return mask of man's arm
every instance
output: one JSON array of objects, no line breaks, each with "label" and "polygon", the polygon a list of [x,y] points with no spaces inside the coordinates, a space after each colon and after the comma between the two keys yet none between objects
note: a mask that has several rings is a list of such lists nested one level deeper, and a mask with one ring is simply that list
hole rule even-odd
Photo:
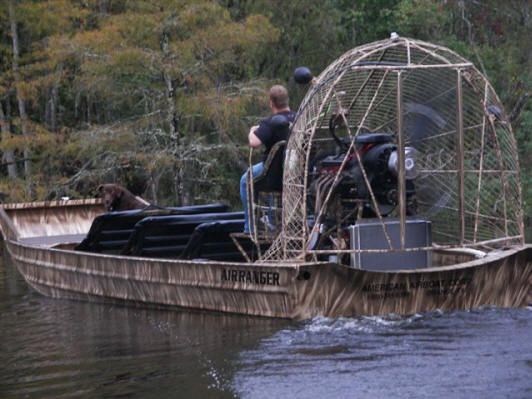
[{"label": "man's arm", "polygon": [[248,137],[249,146],[252,147],[259,147],[261,144],[262,146],[262,141],[255,135],[255,131],[257,130],[259,126],[257,125],[256,125],[252,127],[251,128],[249,132]]}]

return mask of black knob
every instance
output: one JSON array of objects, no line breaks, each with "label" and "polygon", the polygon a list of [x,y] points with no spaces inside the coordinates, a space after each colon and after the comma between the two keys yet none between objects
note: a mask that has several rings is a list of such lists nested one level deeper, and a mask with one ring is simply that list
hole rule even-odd
[{"label": "black knob", "polygon": [[294,74],[294,79],[296,83],[301,84],[307,84],[311,81],[313,77],[311,72],[309,68],[305,67],[299,67],[295,69]]}]

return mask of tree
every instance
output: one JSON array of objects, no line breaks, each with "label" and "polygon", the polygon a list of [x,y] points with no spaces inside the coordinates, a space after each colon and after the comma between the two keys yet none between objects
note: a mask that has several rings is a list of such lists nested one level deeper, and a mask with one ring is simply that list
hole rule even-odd
[{"label": "tree", "polygon": [[[0,32],[5,33],[4,40],[0,45],[3,57],[0,65],[3,73],[0,82],[0,96],[3,158],[7,166],[8,175],[12,180],[17,177],[16,168],[20,158],[24,166],[24,184],[26,193],[24,199],[36,198],[38,194],[33,189],[38,183],[40,164],[34,173],[34,163],[41,163],[40,156],[35,150],[46,141],[51,140],[49,129],[55,130],[57,126],[57,112],[58,84],[57,71],[51,59],[43,50],[46,42],[53,34],[70,29],[79,22],[79,14],[74,11],[79,9],[66,0],[34,1],[2,0]],[[47,100],[46,111],[41,108],[42,100]],[[44,99],[40,96],[45,90],[48,94]],[[21,185],[12,183],[10,187],[16,187]],[[42,121],[48,122],[47,127]]]},{"label": "tree", "polygon": [[[227,107],[233,108],[235,118],[254,102],[259,92],[255,81],[248,82],[257,59],[261,58],[266,46],[277,39],[277,33],[265,17],[252,15],[239,22],[234,21],[226,10],[212,2],[202,1],[146,2],[130,2],[122,12],[100,19],[97,29],[82,31],[71,37],[63,35],[57,38],[55,48],[47,51],[63,56],[62,63],[77,71],[73,84],[77,92],[74,107],[82,108],[88,134],[99,139],[106,135],[132,150],[130,154],[145,154],[134,159],[144,164],[149,172],[153,195],[158,192],[158,184],[170,164],[175,203],[179,204],[189,202],[191,188],[197,177],[198,165],[208,165],[203,160],[206,151],[218,152],[233,149],[244,140],[228,132],[230,121],[219,117]],[[118,151],[102,164],[108,166],[125,154]],[[230,97],[233,87],[240,87],[241,98],[235,99]],[[101,154],[94,148],[95,161],[91,165],[102,165]],[[220,99],[220,93],[228,94],[222,101],[212,101]],[[214,134],[204,134],[209,130],[214,130]],[[124,125],[132,130],[124,132]]]},{"label": "tree", "polygon": [[[25,100],[22,93],[21,86],[23,83],[20,72],[19,66],[20,50],[19,45],[17,21],[15,17],[15,0],[9,0],[8,7],[9,13],[10,31],[13,49],[12,66],[17,102],[19,113],[20,124],[22,135],[27,138],[29,134],[28,127],[28,116],[27,116]],[[31,175],[31,163],[29,150],[26,145],[23,152],[24,154],[24,174],[27,179],[29,179]]]}]

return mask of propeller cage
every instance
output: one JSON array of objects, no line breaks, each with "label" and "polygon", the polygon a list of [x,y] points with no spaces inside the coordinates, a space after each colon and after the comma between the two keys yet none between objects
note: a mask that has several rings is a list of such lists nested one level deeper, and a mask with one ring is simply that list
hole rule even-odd
[{"label": "propeller cage", "polygon": [[[413,190],[416,204],[415,215],[431,222],[433,241],[440,247],[472,246],[495,247],[524,242],[524,233],[517,148],[510,124],[499,99],[486,78],[469,62],[449,49],[408,38],[398,38],[373,43],[352,49],[332,63],[314,80],[299,108],[286,149],[283,183],[283,228],[265,257],[272,260],[315,258],[321,252],[312,244],[331,211],[337,212],[343,224],[332,228],[331,239],[340,238],[347,224],[354,224],[362,208],[372,208],[378,221],[387,216],[400,219],[403,235]],[[383,168],[394,178],[395,188],[386,194],[397,201],[397,206],[380,210],[383,204],[371,182],[374,175],[380,173],[364,163],[360,146],[388,144],[357,144],[357,139],[363,135],[377,135],[388,134],[394,149]],[[345,208],[349,198],[339,198],[337,189],[354,163],[360,166],[360,180],[368,194],[364,197],[353,194],[351,207],[352,217],[346,216]],[[317,210],[313,187],[320,176],[320,162],[332,156],[339,160],[337,169],[330,171],[330,183],[320,191],[320,199]],[[332,249],[340,253],[343,249],[339,246]]]}]

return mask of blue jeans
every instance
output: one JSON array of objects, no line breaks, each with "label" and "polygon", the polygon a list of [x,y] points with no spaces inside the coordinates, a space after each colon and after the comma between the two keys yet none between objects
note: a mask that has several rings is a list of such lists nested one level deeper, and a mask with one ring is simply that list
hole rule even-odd
[{"label": "blue jeans", "polygon": [[[249,225],[250,215],[248,214],[247,197],[247,190],[246,186],[249,169],[242,176],[240,182],[240,194],[244,210],[245,216],[244,232],[247,233],[249,232]],[[265,163],[261,162],[253,165],[252,170],[253,177],[256,177],[262,174],[264,168],[264,164]]]}]

